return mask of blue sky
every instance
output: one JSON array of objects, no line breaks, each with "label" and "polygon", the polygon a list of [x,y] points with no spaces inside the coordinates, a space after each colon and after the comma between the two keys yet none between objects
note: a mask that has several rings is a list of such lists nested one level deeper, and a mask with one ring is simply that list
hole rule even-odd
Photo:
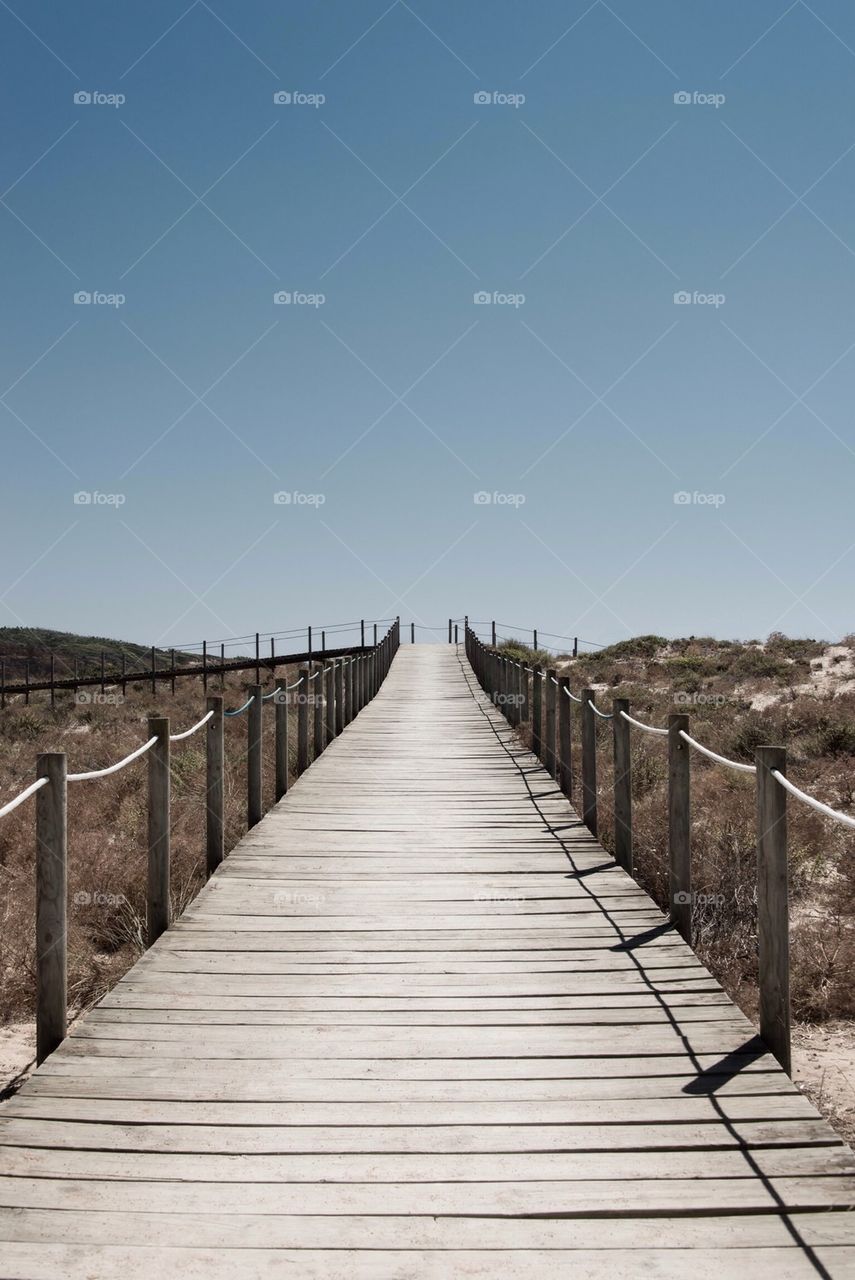
[{"label": "blue sky", "polygon": [[5,466],[2,619],[164,644],[394,613],[428,626],[464,613],[607,642],[640,632],[760,637],[772,630],[836,637],[850,630],[855,541],[850,514],[855,457],[855,224],[855,10],[841,0],[696,0],[507,2],[503,0],[325,0],[74,5],[0,0],[4,133],[0,249],[5,284],[0,369]]}]

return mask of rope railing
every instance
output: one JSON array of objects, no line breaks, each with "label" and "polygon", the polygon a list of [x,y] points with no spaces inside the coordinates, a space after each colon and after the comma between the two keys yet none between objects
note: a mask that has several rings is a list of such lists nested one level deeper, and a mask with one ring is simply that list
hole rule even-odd
[{"label": "rope railing", "polygon": [[170,742],[175,742],[187,739],[193,735],[211,719],[215,713],[211,710],[194,725],[185,731],[170,735]]},{"label": "rope railing", "polygon": [[[757,796],[757,882],[756,887],[760,999],[760,1033],[787,1072],[791,1064],[789,984],[787,802],[789,795],[828,819],[855,831],[855,817],[839,812],[793,784],[786,775],[786,749],[773,746],[758,746],[753,764],[733,759],[713,750],[689,734],[689,716],[681,711],[671,713],[667,727],[648,724],[630,715],[628,699],[615,697],[611,714],[597,708],[594,689],[583,689],[579,697],[570,690],[567,678],[509,657],[496,646],[495,624],[491,630],[493,645],[489,647],[468,624],[465,631],[466,653],[477,681],[513,727],[529,726],[531,749],[570,800],[580,784],[580,817],[593,837],[598,833],[598,806],[604,794],[597,782],[597,719],[611,719],[613,739],[614,860],[631,876],[633,871],[631,727],[668,740],[668,910],[671,924],[689,945],[692,941],[693,909],[698,900],[692,889],[690,758],[694,750],[714,764],[754,777]],[[579,704],[581,764],[580,779],[576,777],[576,749],[572,741],[571,703]],[[555,700],[556,685],[568,696]]]},{"label": "rope railing", "polygon": [[156,736],[153,736],[146,742],[122,759],[111,765],[98,769],[77,773],[66,774],[66,782],[76,782],[93,780],[109,776],[118,772],[151,749],[158,740]]},{"label": "rope railing", "polygon": [[47,777],[41,777],[27,787],[15,797],[0,807],[0,817],[5,816],[15,810],[29,798],[48,783]]},{"label": "rope railing", "polygon": [[[293,683],[280,682],[266,694],[256,682],[243,706],[225,710],[222,694],[208,695],[205,715],[187,729],[171,734],[168,716],[148,716],[148,739],[119,761],[101,768],[68,774],[65,752],[42,753],[38,760],[38,778],[0,808],[0,819],[36,795],[36,1054],[39,1064],[64,1040],[67,1028],[68,951],[67,906],[68,860],[67,835],[67,784],[104,778],[117,773],[144,755],[148,756],[148,847],[146,935],[149,946],[170,926],[172,916],[170,877],[171,747],[207,726],[204,842],[206,873],[214,875],[225,856],[225,720],[250,711],[246,719],[247,828],[252,828],[263,816],[263,706],[272,697],[275,734],[274,792],[277,803],[289,788],[289,694],[323,674],[320,669],[311,675],[307,664]],[[371,648],[359,644],[357,653],[325,655],[323,671],[327,676],[312,698],[307,694],[296,697],[296,776],[297,780],[376,695],[385,678],[401,641],[397,618]],[[309,702],[315,703],[310,734]]]}]

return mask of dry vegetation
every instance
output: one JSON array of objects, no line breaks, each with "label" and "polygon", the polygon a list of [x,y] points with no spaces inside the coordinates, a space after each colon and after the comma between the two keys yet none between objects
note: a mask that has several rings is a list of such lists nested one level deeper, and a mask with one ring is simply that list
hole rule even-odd
[{"label": "dry vegetation", "polygon": [[[144,948],[146,887],[146,758],[112,776],[69,785],[69,1002],[78,1009],[97,999],[134,963]],[[165,684],[153,695],[148,685],[129,684],[125,701],[76,703],[72,693],[58,693],[54,712],[43,694],[33,695],[29,707],[19,698],[0,713],[0,804],[15,795],[34,778],[37,753],[61,750],[67,753],[69,771],[80,771],[111,764],[145,741],[147,713],[169,715],[173,732],[187,728],[204,714],[204,695],[200,678],[178,678],[174,698]],[[29,801],[0,822],[0,1022],[32,1017],[34,997],[34,801]],[[174,914],[180,911],[203,884],[205,860],[205,730],[172,747],[172,897]],[[226,720],[226,849],[232,848],[246,828],[245,716]],[[264,808],[273,804],[273,716],[265,716]],[[250,672],[226,676],[226,706],[241,705]],[[210,683],[209,692],[219,692],[219,679]],[[291,731],[294,739],[296,716],[292,716]],[[106,696],[118,698],[118,688]]]},{"label": "dry vegetation", "polygon": [[[855,641],[832,645],[774,635],[766,642],[733,643],[706,638],[670,641],[654,636],[641,637],[577,659],[537,655],[537,660],[570,675],[573,687],[593,686],[604,710],[615,696],[629,697],[635,717],[662,726],[673,709],[689,714],[691,735],[722,755],[749,763],[758,744],[786,745],[789,774],[797,785],[837,809],[855,816]],[[756,1015],[757,983],[754,784],[751,779],[692,754],[692,830],[695,948],[747,1015]],[[855,954],[855,835],[793,800],[789,807],[792,996],[795,1017],[810,1022],[855,1017],[855,991],[851,979]],[[632,731],[635,876],[663,908],[667,908],[667,746],[663,740]],[[597,720],[600,835],[606,848],[613,849],[612,796],[612,732],[609,723]],[[531,651],[507,648],[532,658]]]}]

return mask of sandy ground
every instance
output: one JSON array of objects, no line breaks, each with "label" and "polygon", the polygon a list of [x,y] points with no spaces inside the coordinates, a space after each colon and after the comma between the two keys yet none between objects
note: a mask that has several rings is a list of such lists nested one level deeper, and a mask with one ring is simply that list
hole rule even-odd
[{"label": "sandy ground", "polygon": [[[799,1025],[793,1030],[793,1077],[797,1086],[829,1122],[841,1138],[855,1149],[855,1021],[826,1023],[822,1026]],[[34,1068],[35,1040],[35,1027],[33,1023],[19,1022],[0,1027],[0,1099],[16,1090]]]},{"label": "sandy ground", "polygon": [[795,1028],[793,1039],[793,1077],[798,1087],[829,1122],[843,1140],[855,1149],[855,1022],[843,1021],[814,1026],[802,1025]]}]

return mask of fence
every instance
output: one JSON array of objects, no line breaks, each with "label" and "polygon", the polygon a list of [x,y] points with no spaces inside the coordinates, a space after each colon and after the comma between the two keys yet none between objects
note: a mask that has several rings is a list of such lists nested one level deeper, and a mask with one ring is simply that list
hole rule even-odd
[{"label": "fence", "polygon": [[[1,818],[36,794],[36,866],[37,1060],[39,1064],[65,1037],[67,1029],[67,784],[97,780],[121,770],[147,754],[148,758],[148,839],[147,942],[149,946],[170,926],[170,814],[171,744],[187,739],[206,726],[206,870],[210,876],[224,859],[224,719],[247,715],[247,824],[251,828],[262,818],[262,743],[264,702],[273,701],[275,726],[275,796],[277,801],[287,792],[289,781],[289,708],[297,705],[297,778],[375,695],[386,675],[401,638],[397,620],[372,647],[349,656],[304,664],[293,685],[281,680],[265,695],[259,682],[250,687],[245,704],[230,711],[224,708],[222,695],[208,695],[205,715],[187,730],[171,734],[169,717],[149,716],[147,741],[121,760],[105,768],[68,774],[65,752],[51,752],[38,756],[36,780],[0,809]],[[309,731],[309,706],[314,708],[313,731]]]},{"label": "fence", "polygon": [[[103,693],[108,685],[120,685],[124,695],[128,682],[150,683],[152,692],[156,692],[157,683],[169,683],[174,694],[176,680],[185,677],[201,677],[206,691],[209,679],[219,678],[222,686],[226,673],[254,670],[256,683],[260,683],[262,670],[275,674],[277,666],[290,665],[323,657],[341,657],[359,650],[365,651],[378,644],[378,626],[396,623],[399,619],[361,620],[354,622],[331,624],[324,627],[309,626],[287,632],[257,633],[211,644],[205,641],[164,650],[154,646],[149,649],[149,667],[128,670],[127,654],[101,651],[98,674],[80,675],[77,659],[73,660],[73,675],[56,676],[56,653],[49,653],[50,675],[46,678],[32,680],[29,660],[24,660],[24,681],[7,683],[6,659],[0,659],[0,710],[6,706],[7,697],[21,694],[28,705],[31,694],[41,691],[49,692],[52,707],[57,691],[96,687]],[[306,649],[293,652],[276,652],[276,642],[305,637]],[[252,644],[254,638],[254,656],[226,657],[226,649]],[[328,638],[344,641],[348,633],[359,636],[358,642],[328,648]],[[269,640],[270,652],[262,652],[262,640]],[[198,661],[192,662],[193,650],[199,650]]]},{"label": "fence", "polygon": [[[841,814],[794,786],[788,779],[786,748],[770,745],[757,748],[754,765],[731,760],[708,749],[689,735],[689,717],[681,713],[670,714],[667,727],[650,726],[631,716],[629,700],[614,697],[609,713],[598,707],[592,688],[573,695],[567,677],[559,677],[554,669],[522,663],[483,643],[468,624],[465,629],[465,650],[479,683],[514,728],[529,725],[532,749],[570,801],[578,791],[580,817],[593,836],[597,836],[598,818],[596,719],[612,723],[614,762],[613,792],[615,860],[632,876],[633,870],[631,729],[667,739],[669,906],[670,920],[687,943],[692,943],[691,777],[690,756],[693,749],[719,765],[754,776],[756,788],[757,891],[760,1033],[786,1071],[791,1071],[787,802],[789,794],[839,823],[855,829],[855,818]],[[582,767],[577,778],[573,743],[578,738]]]}]

